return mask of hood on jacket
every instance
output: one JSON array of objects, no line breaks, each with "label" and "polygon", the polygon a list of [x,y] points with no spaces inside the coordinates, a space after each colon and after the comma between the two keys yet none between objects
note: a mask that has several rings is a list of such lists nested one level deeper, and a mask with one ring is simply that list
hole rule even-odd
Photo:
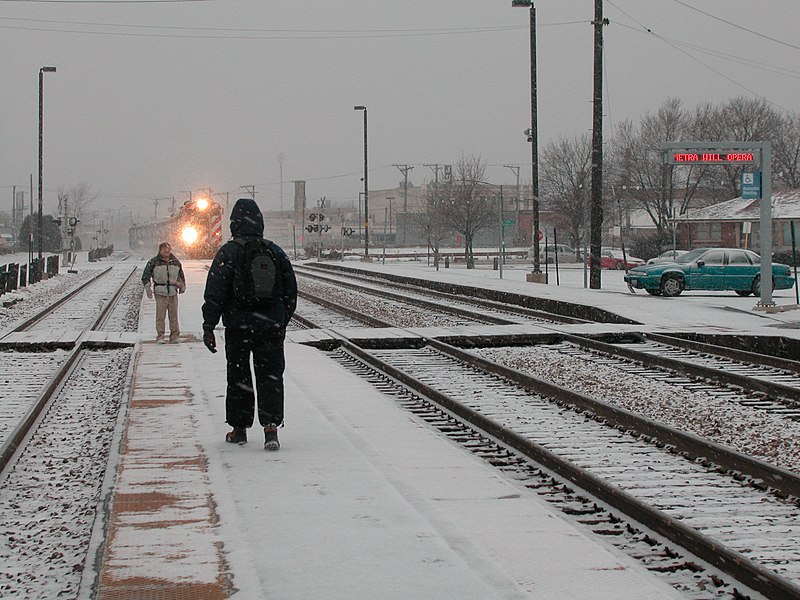
[{"label": "hood on jacket", "polygon": [[262,213],[254,200],[249,198],[240,198],[236,202],[231,212],[230,223],[231,234],[235,237],[240,237],[250,235],[263,237],[264,225]]}]

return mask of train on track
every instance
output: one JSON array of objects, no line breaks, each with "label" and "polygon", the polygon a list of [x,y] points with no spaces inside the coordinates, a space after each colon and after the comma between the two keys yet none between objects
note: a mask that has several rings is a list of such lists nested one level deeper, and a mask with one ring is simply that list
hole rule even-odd
[{"label": "train on track", "polygon": [[222,222],[223,210],[221,205],[204,197],[187,201],[175,212],[168,217],[157,221],[134,225],[129,228],[129,245],[132,250],[152,250],[154,253],[161,242],[169,242],[180,257],[202,259],[213,258],[222,243]]}]

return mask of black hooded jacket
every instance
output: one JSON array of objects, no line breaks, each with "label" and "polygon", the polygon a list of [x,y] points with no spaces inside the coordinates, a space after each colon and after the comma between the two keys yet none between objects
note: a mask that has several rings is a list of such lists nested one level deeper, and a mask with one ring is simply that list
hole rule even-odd
[{"label": "black hooded jacket", "polygon": [[[267,334],[274,332],[283,334],[295,310],[297,301],[297,284],[291,264],[284,250],[272,242],[271,247],[277,260],[278,275],[281,287],[281,299],[269,309],[255,311],[247,310],[238,304],[233,296],[233,285],[237,260],[244,249],[242,245],[232,240],[224,244],[217,253],[212,263],[207,277],[202,310],[204,331],[213,330],[221,318],[224,325],[229,328],[247,329]],[[254,239],[263,237],[264,224],[262,214],[254,200],[247,198],[238,199],[232,210],[230,227],[233,238]]]}]

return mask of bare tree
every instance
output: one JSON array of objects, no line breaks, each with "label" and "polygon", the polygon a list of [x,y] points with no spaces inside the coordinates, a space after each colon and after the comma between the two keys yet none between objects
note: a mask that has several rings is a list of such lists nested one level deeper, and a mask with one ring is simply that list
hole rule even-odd
[{"label": "bare tree", "polygon": [[792,189],[800,189],[800,111],[782,117],[783,123],[774,139],[773,151],[774,175],[777,181]]},{"label": "bare tree", "polygon": [[427,207],[426,211],[415,216],[415,221],[420,230],[427,241],[428,247],[434,252],[434,266],[438,268],[440,255],[440,248],[442,243],[448,236],[453,231],[451,227],[443,216],[444,212],[442,208],[442,197],[438,185],[428,189]]},{"label": "bare tree", "polygon": [[484,181],[485,164],[479,157],[473,156],[468,158],[462,157],[455,166],[453,178],[442,187],[442,200],[437,209],[442,221],[464,236],[465,259],[468,269],[474,268],[473,239],[476,233],[496,218],[496,198],[491,186]]},{"label": "bare tree", "polygon": [[[679,204],[683,210],[688,205],[697,186],[690,183],[698,177],[697,171],[692,168],[677,172],[664,164],[663,154],[660,148],[663,143],[684,139],[687,126],[687,116],[682,107],[679,99],[671,98],[666,101],[655,114],[647,113],[638,126],[629,121],[623,122],[617,129],[614,146],[618,150],[610,157],[615,166],[613,170],[626,190],[626,196],[636,205],[646,211],[660,234],[666,234],[671,219],[676,213],[674,194],[676,187],[684,192]],[[682,182],[676,186],[676,179]]]},{"label": "bare tree", "polygon": [[61,207],[63,202],[67,203],[68,216],[73,216],[83,221],[91,204],[97,199],[98,195],[91,189],[91,185],[85,182],[81,182],[68,189],[60,186],[57,191],[59,202],[59,207]]},{"label": "bare tree", "polygon": [[551,220],[556,228],[565,231],[572,246],[578,248],[586,227],[585,196],[588,192],[591,157],[591,140],[588,133],[576,138],[560,138],[546,144],[541,151],[540,160],[540,190],[543,206],[552,213]]}]

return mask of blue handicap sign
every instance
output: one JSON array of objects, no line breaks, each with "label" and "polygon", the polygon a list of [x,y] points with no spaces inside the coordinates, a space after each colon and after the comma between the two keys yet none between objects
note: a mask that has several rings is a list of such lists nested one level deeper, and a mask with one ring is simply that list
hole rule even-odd
[{"label": "blue handicap sign", "polygon": [[758,199],[762,197],[761,182],[761,172],[753,172],[751,173],[745,172],[741,174],[741,197],[744,199]]}]

